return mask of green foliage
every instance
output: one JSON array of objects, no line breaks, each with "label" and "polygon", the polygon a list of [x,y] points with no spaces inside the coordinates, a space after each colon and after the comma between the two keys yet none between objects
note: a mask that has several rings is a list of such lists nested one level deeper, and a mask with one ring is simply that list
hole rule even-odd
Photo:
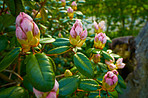
[{"label": "green foliage", "polygon": [[91,63],[87,57],[83,54],[81,53],[76,53],[78,54],[74,54],[74,60],[73,58],[74,62],[74,63],[78,70],[84,75],[88,77],[92,78],[94,74],[93,73],[93,68]]},{"label": "green foliage", "polygon": [[26,58],[29,59],[25,62],[27,62],[26,67],[26,72],[30,82],[33,86],[34,87],[39,90],[45,92],[49,91],[53,88],[55,79],[55,75],[53,71],[53,67],[51,62],[48,58],[44,53],[36,53],[38,54],[33,55],[35,54],[31,54]]},{"label": "green foliage", "polygon": [[21,50],[19,47],[17,48],[16,48],[10,51],[3,59],[0,63],[0,72],[7,68],[18,56]]},{"label": "green foliage", "polygon": [[61,79],[59,82],[59,95],[63,95],[61,96],[72,94],[78,87],[80,79],[80,77],[76,75],[77,76],[73,76]]},{"label": "green foliage", "polygon": [[19,97],[24,98],[29,98],[28,92],[22,87],[18,86],[14,86],[9,88],[3,90],[3,91],[0,92],[0,97],[3,98],[21,98]]}]

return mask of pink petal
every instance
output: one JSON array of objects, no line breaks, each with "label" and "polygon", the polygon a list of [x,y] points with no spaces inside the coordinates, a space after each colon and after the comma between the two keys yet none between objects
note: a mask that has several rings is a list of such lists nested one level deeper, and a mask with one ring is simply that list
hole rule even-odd
[{"label": "pink petal", "polygon": [[75,29],[75,31],[78,37],[78,34],[79,36],[81,32],[83,32],[81,27],[79,26],[78,25]]},{"label": "pink petal", "polygon": [[87,30],[85,29],[83,33],[81,33],[80,37],[81,39],[85,39],[87,36]]},{"label": "pink petal", "polygon": [[45,92],[41,92],[34,88],[33,87],[33,92],[34,92],[36,97],[39,98],[41,98],[44,93]]},{"label": "pink petal", "polygon": [[118,80],[118,78],[115,74],[113,78],[113,83],[115,84]]},{"label": "pink petal", "polygon": [[27,14],[23,12],[19,12],[22,14],[23,18],[27,18],[28,20],[33,21],[33,19]]},{"label": "pink petal", "polygon": [[29,31],[32,31],[33,27],[32,21],[31,23],[27,18],[25,18],[22,20],[21,27],[25,33]]},{"label": "pink petal", "polygon": [[59,84],[55,78],[55,82],[54,87],[52,90],[54,90],[56,92],[58,90],[59,86]]},{"label": "pink petal", "polygon": [[19,26],[20,26],[21,22],[23,18],[21,11],[20,14],[17,16],[16,21],[16,25]]},{"label": "pink petal", "polygon": [[71,34],[72,38],[75,38],[76,36],[76,34],[73,27],[72,28],[70,32],[70,36]]},{"label": "pink petal", "polygon": [[27,38],[25,34],[20,27],[16,27],[16,37],[22,40]]},{"label": "pink petal", "polygon": [[111,86],[112,84],[113,86],[113,82],[111,78],[106,78],[106,81],[105,82]]},{"label": "pink petal", "polygon": [[56,98],[56,92],[52,92],[52,90],[46,98]]},{"label": "pink petal", "polygon": [[33,22],[33,26],[34,30],[33,34],[34,36],[38,34],[39,33],[39,29],[35,22]]}]

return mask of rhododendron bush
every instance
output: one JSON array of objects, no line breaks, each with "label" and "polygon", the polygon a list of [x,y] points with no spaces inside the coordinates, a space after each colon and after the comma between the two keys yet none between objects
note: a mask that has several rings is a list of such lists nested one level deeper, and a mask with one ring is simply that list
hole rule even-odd
[{"label": "rhododendron bush", "polygon": [[[123,58],[113,53],[112,50],[108,49],[108,44],[112,42],[105,32],[106,24],[105,26],[105,21],[101,20],[97,23],[98,22],[91,22],[86,20],[85,17],[81,11],[79,11],[79,7],[83,6],[84,1],[64,0],[21,0],[6,0],[2,1],[3,7],[0,14],[0,23],[1,21],[0,30],[0,42],[2,46],[0,46],[0,74],[2,82],[0,88],[0,98],[10,97],[11,98],[28,98],[32,97],[41,98],[69,98],[73,97],[80,98],[89,97],[87,98],[104,97],[118,97],[118,93],[122,93],[122,89],[126,87],[125,82],[119,74],[118,69],[124,68]],[[94,32],[92,33],[88,32],[87,27],[85,27],[89,24],[94,24],[93,28]]]}]

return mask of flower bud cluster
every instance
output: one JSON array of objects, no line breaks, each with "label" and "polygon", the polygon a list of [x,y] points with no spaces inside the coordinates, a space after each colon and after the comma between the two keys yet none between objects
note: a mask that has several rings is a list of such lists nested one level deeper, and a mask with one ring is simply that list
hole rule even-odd
[{"label": "flower bud cluster", "polygon": [[76,46],[81,47],[85,41],[87,36],[87,30],[86,29],[83,31],[82,23],[77,19],[70,32],[70,36],[69,40],[72,45]]},{"label": "flower bud cluster", "polygon": [[95,33],[97,33],[97,34],[101,32],[105,31],[105,21],[98,22],[100,23],[98,25],[96,21],[94,21]]}]

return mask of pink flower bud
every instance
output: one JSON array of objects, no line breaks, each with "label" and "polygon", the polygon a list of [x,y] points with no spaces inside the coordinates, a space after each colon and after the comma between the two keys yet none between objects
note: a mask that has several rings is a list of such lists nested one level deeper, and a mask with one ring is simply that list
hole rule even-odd
[{"label": "pink flower bud", "polygon": [[109,64],[114,63],[115,60],[113,56],[111,54],[111,56],[113,60],[110,59],[109,61],[107,60],[105,60],[105,62],[107,65],[111,65]]},{"label": "pink flower bud", "polygon": [[95,32],[98,33],[99,33],[105,30],[105,22],[103,21],[99,22],[99,23],[98,25],[96,21],[94,21]]},{"label": "pink flower bud", "polygon": [[102,85],[104,90],[112,91],[115,87],[117,85],[118,79],[117,75],[112,72],[114,71],[109,71],[104,75],[102,83],[104,85]]},{"label": "pink flower bud", "polygon": [[87,35],[87,30],[86,29],[83,31],[82,23],[78,20],[76,20],[76,21],[72,28],[70,32],[70,43],[73,45],[80,46],[78,47],[82,46],[86,39]]},{"label": "pink flower bud", "polygon": [[61,0],[61,1],[63,8],[66,4],[66,0]]},{"label": "pink flower bud", "polygon": [[55,78],[55,83],[53,89],[52,90],[56,92],[57,92],[58,88],[59,88],[59,84]]},{"label": "pink flower bud", "polygon": [[116,75],[118,75],[119,74],[117,70],[112,70],[112,72]]},{"label": "pink flower bud", "polygon": [[76,2],[74,0],[71,5],[72,6],[77,6]]},{"label": "pink flower bud", "polygon": [[101,55],[99,54],[93,54],[92,58],[93,58],[94,63],[96,63],[100,62]]},{"label": "pink flower bud", "polygon": [[37,25],[35,23],[31,17],[23,12],[19,12],[21,13],[17,16],[16,21],[16,36],[19,42],[22,46],[24,52],[26,52],[30,50],[30,47],[36,47],[39,43],[40,36],[40,32]]},{"label": "pink flower bud", "polygon": [[70,6],[67,10],[68,13],[73,13],[73,10]]},{"label": "pink flower bud", "polygon": [[71,5],[75,12],[77,9],[77,4],[74,0]]},{"label": "pink flower bud", "polygon": [[51,91],[47,97],[45,98],[58,98],[56,96],[56,92]]},{"label": "pink flower bud", "polygon": [[[41,91],[39,91],[33,87],[33,91],[35,93],[35,95],[37,98],[42,98],[43,96],[47,98],[56,98],[56,93],[59,87],[59,85],[56,79],[55,79],[55,83],[53,89],[50,91],[50,93],[49,92],[41,92]],[[49,94],[48,93],[49,93]],[[48,94],[48,95],[47,95]],[[45,96],[46,95],[46,96]]]},{"label": "pink flower bud", "polygon": [[103,49],[105,46],[107,39],[106,38],[106,34],[101,32],[102,33],[100,33],[95,36],[94,43],[94,47],[96,48]]},{"label": "pink flower bud", "polygon": [[122,63],[123,62],[123,58],[119,58],[116,62],[117,68],[121,69],[125,67],[125,65],[126,64]]},{"label": "pink flower bud", "polygon": [[67,2],[65,0],[61,0],[61,2]]}]

